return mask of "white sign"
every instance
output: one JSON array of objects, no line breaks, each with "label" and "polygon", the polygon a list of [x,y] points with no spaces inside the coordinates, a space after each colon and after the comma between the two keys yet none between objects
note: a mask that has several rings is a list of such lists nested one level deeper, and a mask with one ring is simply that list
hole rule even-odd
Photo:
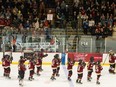
[{"label": "white sign", "polygon": [[47,14],[47,20],[53,20],[53,14]]}]

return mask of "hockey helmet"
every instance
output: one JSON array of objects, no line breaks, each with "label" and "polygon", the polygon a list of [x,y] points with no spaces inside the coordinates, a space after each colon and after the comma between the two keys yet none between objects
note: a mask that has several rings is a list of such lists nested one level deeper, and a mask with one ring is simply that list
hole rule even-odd
[{"label": "hockey helmet", "polygon": [[81,62],[84,60],[80,59],[78,61],[79,63],[83,63]]},{"label": "hockey helmet", "polygon": [[44,52],[44,49],[41,49],[41,52]]},{"label": "hockey helmet", "polygon": [[59,58],[59,54],[55,54],[54,57],[55,58]]},{"label": "hockey helmet", "polygon": [[112,50],[110,50],[109,53],[110,55],[114,55],[114,51]]},{"label": "hockey helmet", "polygon": [[20,59],[25,58],[22,56],[20,56]]},{"label": "hockey helmet", "polygon": [[94,57],[92,55],[90,58],[91,63],[92,62],[94,61]]}]

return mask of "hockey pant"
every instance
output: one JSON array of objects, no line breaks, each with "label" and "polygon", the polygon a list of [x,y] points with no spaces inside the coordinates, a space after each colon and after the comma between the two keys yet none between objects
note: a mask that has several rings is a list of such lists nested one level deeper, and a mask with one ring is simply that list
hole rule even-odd
[{"label": "hockey pant", "polygon": [[79,74],[78,75],[78,79],[81,80],[83,76],[83,73]]},{"label": "hockey pant", "polygon": [[91,78],[91,74],[92,76],[93,69],[92,69],[88,71],[88,78]]},{"label": "hockey pant", "polygon": [[34,73],[34,70],[30,70],[30,74],[29,77],[33,77]]},{"label": "hockey pant", "polygon": [[101,75],[97,75],[97,80],[98,82]]},{"label": "hockey pant", "polygon": [[56,71],[58,70],[54,69],[53,68],[53,72],[52,76],[54,77],[56,75]]},{"label": "hockey pant", "polygon": [[9,76],[11,70],[9,66],[8,68],[4,68],[5,70],[4,69],[5,73],[4,71],[5,75]]},{"label": "hockey pant", "polygon": [[72,70],[70,70],[69,69],[68,74],[69,79],[71,77],[73,73]]},{"label": "hockey pant", "polygon": [[41,70],[41,66],[40,66],[38,67],[37,68],[37,73],[38,75]]},{"label": "hockey pant", "polygon": [[115,68],[115,64],[110,64],[110,67],[109,72],[114,72]]},{"label": "hockey pant", "polygon": [[20,70],[19,73],[19,78],[20,80],[24,79],[25,71]]},{"label": "hockey pant", "polygon": [[57,74],[59,74],[60,67],[57,67],[56,75]]}]

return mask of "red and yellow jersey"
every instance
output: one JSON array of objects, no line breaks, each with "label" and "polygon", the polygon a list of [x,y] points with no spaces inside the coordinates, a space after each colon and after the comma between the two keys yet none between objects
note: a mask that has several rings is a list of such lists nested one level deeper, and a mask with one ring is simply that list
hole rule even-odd
[{"label": "red and yellow jersey", "polygon": [[19,63],[25,63],[26,59],[21,59],[20,58]]},{"label": "red and yellow jersey", "polygon": [[79,64],[77,70],[78,74],[82,74],[83,73],[83,69],[86,67],[81,64]]},{"label": "red and yellow jersey", "polygon": [[109,62],[110,64],[114,64],[116,59],[116,57],[112,55],[110,56],[109,57]]},{"label": "red and yellow jersey", "polygon": [[101,73],[102,69],[103,69],[101,65],[95,65],[95,70],[96,74],[101,75]]},{"label": "red and yellow jersey", "polygon": [[26,65],[25,67],[24,63],[20,63],[18,66],[18,70],[21,71],[25,71],[26,69]]},{"label": "red and yellow jersey", "polygon": [[61,62],[61,59],[59,57],[57,60],[57,67],[59,67]]},{"label": "red and yellow jersey", "polygon": [[5,59],[3,63],[4,67],[5,68],[6,68],[10,67],[11,61],[8,59],[6,59],[6,61]]},{"label": "red and yellow jersey", "polygon": [[88,62],[87,69],[88,70],[93,70],[93,66],[96,64],[93,62]]},{"label": "red and yellow jersey", "polygon": [[33,61],[29,61],[29,66],[28,64],[29,70],[34,70],[35,66],[35,63]]},{"label": "red and yellow jersey", "polygon": [[39,67],[42,65],[42,59],[38,58],[36,61],[36,66]]},{"label": "red and yellow jersey", "polygon": [[52,67],[54,69],[56,69],[58,64],[58,63],[57,59],[53,59],[52,62],[51,68]]},{"label": "red and yellow jersey", "polygon": [[72,61],[68,62],[68,64],[67,68],[69,71],[72,70],[74,63],[75,62]]}]

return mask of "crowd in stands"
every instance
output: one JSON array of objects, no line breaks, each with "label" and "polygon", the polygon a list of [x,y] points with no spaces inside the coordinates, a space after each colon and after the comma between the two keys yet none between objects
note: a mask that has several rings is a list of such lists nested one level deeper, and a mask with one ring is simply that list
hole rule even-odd
[{"label": "crowd in stands", "polygon": [[[77,26],[79,30],[80,28],[80,31],[83,27],[84,31],[84,34],[88,34],[89,31],[92,35],[98,34],[96,35],[104,35],[102,34],[110,36],[112,35],[112,29],[115,24],[116,18],[116,1],[114,0],[85,0],[87,1],[83,0],[86,2],[81,3],[83,2],[75,2],[73,6],[73,11],[74,13],[73,20],[77,20],[78,24]],[[72,22],[75,23],[75,22],[76,21]]]},{"label": "crowd in stands", "polygon": [[[87,35],[89,31],[91,34],[92,35],[102,35],[111,36],[112,34],[113,29],[112,29],[115,24],[116,16],[116,1],[114,0],[74,0],[74,3],[70,7],[66,2],[66,0],[2,0],[2,2],[0,4],[0,26],[3,27],[5,26],[5,28],[2,32],[5,34],[10,33],[22,34],[26,34],[27,32],[27,31],[31,33],[31,31],[33,35],[39,34],[40,35],[46,35],[49,37],[51,27],[56,27],[65,28],[67,23],[71,21],[72,27],[73,29],[77,29],[79,31],[83,31],[85,35],[86,33]],[[51,20],[47,20],[47,14],[53,14],[53,19]]]},{"label": "crowd in stands", "polygon": [[[25,40],[27,35],[32,35],[33,38],[38,36],[39,37],[48,39],[52,39],[51,33],[51,29],[54,28],[61,28],[66,29],[68,23],[72,25],[70,26],[77,32],[82,32],[86,35],[90,34],[96,36],[96,47],[97,51],[95,52],[100,52],[100,47],[99,38],[102,42],[103,46],[102,46],[104,50],[105,37],[110,36],[112,36],[113,28],[116,27],[116,0],[73,0],[73,3],[67,3],[68,0],[0,0],[0,34],[3,35],[9,35],[9,36],[13,34],[22,34],[23,36],[22,41],[25,42],[27,42]],[[49,15],[50,18],[48,18],[48,13],[52,15]],[[0,41],[0,44],[2,44],[2,41]]]}]

